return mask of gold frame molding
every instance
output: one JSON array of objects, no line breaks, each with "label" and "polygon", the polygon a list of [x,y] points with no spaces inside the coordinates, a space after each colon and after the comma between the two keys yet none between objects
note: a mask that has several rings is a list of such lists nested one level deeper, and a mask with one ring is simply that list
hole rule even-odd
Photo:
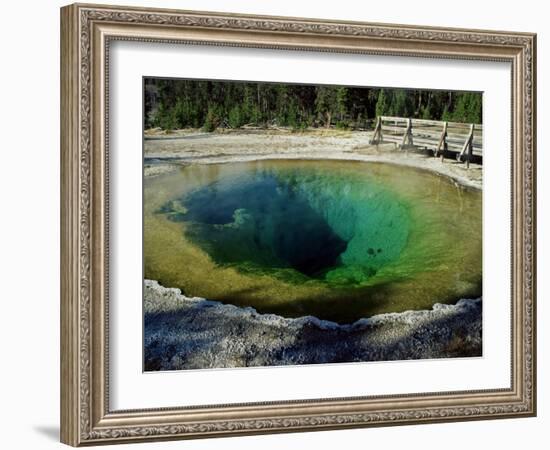
[{"label": "gold frame molding", "polygon": [[[535,261],[536,257],[535,165],[536,127],[536,35],[528,33],[441,28],[234,14],[75,4],[61,8],[61,435],[62,442],[75,446],[157,440],[320,430],[344,428],[530,416],[536,415]],[[505,389],[310,400],[148,410],[112,411],[109,407],[108,384],[108,239],[108,170],[108,71],[109,43],[114,40],[129,40],[262,48],[501,61],[510,62],[512,69],[512,269],[512,324],[511,387]]]}]

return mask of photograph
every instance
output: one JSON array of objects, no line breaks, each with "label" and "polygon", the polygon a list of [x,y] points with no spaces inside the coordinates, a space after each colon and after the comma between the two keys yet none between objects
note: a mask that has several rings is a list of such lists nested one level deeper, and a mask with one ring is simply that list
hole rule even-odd
[{"label": "photograph", "polygon": [[[487,442],[514,449],[545,428],[538,415],[539,332],[537,292],[538,230],[537,207],[538,142],[537,127],[539,98],[541,14],[536,21],[529,6],[495,16],[493,7],[467,2],[451,14],[437,7],[421,8],[403,0],[379,7],[289,3],[213,6],[204,0],[187,4],[122,6],[83,4],[61,5],[44,36],[59,57],[29,46],[28,53],[58,64],[51,74],[58,91],[43,84],[32,91],[33,105],[50,105],[34,95],[55,95],[60,114],[32,114],[20,95],[36,85],[36,59],[20,58],[29,75],[20,85],[5,83],[18,108],[4,108],[19,124],[7,128],[13,155],[31,156],[28,164],[8,163],[5,175],[18,178],[27,200],[14,200],[30,219],[16,221],[17,230],[36,227],[37,208],[47,208],[59,223],[58,240],[46,239],[46,230],[24,232],[26,245],[21,246],[5,233],[24,269],[34,257],[36,242],[53,247],[59,261],[58,305],[43,311],[40,300],[32,333],[20,333],[21,323],[14,320],[11,335],[30,341],[32,351],[12,350],[25,356],[20,372],[36,378],[36,367],[56,366],[57,392],[47,380],[27,380],[27,386],[59,399],[58,430],[60,442],[73,446],[140,443],[162,449],[167,441],[233,437],[230,445],[281,449],[282,434],[294,434],[298,448],[335,448],[356,439],[386,446],[390,427],[404,446],[415,440],[430,448],[453,445],[466,449]],[[22,137],[53,136],[59,141],[59,156],[46,158],[41,144],[31,153],[18,151]],[[12,280],[13,318],[21,316],[21,294],[29,286],[28,269],[25,280]],[[44,328],[49,323],[56,328],[58,359],[43,349]],[[40,288],[50,282],[54,258],[34,271]],[[59,208],[29,200],[53,188]],[[53,399],[48,398],[35,417],[50,414]],[[48,433],[48,421],[37,422],[36,437]],[[40,176],[54,176],[59,182],[40,182]]]},{"label": "photograph", "polygon": [[179,370],[346,363],[439,358],[478,358],[483,356],[482,296],[483,114],[483,92],[405,88],[200,79],[143,77],[143,108],[143,368],[145,372]]}]

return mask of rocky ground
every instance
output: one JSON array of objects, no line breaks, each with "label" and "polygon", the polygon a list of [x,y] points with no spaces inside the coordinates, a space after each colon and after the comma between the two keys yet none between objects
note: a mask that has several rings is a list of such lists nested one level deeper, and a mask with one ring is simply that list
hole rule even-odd
[{"label": "rocky ground", "polygon": [[144,297],[145,331],[145,370],[164,370],[194,369],[372,361],[482,356],[482,299],[464,299],[453,305],[435,304],[432,310],[384,314],[360,320],[352,324],[343,325],[321,320],[310,316],[292,319],[270,314],[259,314],[252,308],[241,308],[199,298],[187,298],[178,289],[166,288],[151,280],[145,280]]}]

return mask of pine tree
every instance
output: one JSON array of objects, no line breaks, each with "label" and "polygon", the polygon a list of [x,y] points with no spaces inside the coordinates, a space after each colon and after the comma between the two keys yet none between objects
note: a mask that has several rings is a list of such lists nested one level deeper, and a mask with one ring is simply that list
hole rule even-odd
[{"label": "pine tree", "polygon": [[377,117],[386,115],[389,111],[389,100],[387,95],[385,89],[381,89],[379,92],[378,98],[376,103],[375,112],[375,113]]},{"label": "pine tree", "polygon": [[347,118],[348,112],[348,107],[349,95],[347,87],[338,87],[335,91],[335,109],[338,116],[337,127],[340,128],[347,128],[348,124]]},{"label": "pine tree", "polygon": [[291,127],[295,129],[321,125],[329,128],[335,125],[339,128],[363,128],[368,117],[389,115],[471,123],[482,123],[482,94],[473,92],[435,91],[400,89],[386,89],[319,85],[319,86],[276,83],[254,83],[194,80],[145,79],[144,100],[144,125],[158,127],[167,130],[192,127],[212,130],[220,126],[240,127],[248,123],[263,126],[274,124]]},{"label": "pine tree", "polygon": [[336,89],[331,86],[320,86],[316,88],[315,107],[315,111],[317,115],[321,117],[324,124],[326,128],[329,128],[331,124],[336,104]]}]

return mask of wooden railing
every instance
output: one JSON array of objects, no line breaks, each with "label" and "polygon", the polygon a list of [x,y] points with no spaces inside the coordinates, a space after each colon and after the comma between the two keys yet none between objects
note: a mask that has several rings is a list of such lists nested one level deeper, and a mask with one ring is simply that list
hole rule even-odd
[{"label": "wooden railing", "polygon": [[371,144],[381,144],[385,142],[392,142],[397,144],[400,149],[423,148],[433,151],[435,157],[440,156],[442,161],[447,157],[455,155],[458,162],[465,162],[468,168],[471,161],[475,159],[482,161],[483,126],[478,124],[471,124],[407,118],[399,117],[379,116],[376,121],[374,133],[371,140]]}]

